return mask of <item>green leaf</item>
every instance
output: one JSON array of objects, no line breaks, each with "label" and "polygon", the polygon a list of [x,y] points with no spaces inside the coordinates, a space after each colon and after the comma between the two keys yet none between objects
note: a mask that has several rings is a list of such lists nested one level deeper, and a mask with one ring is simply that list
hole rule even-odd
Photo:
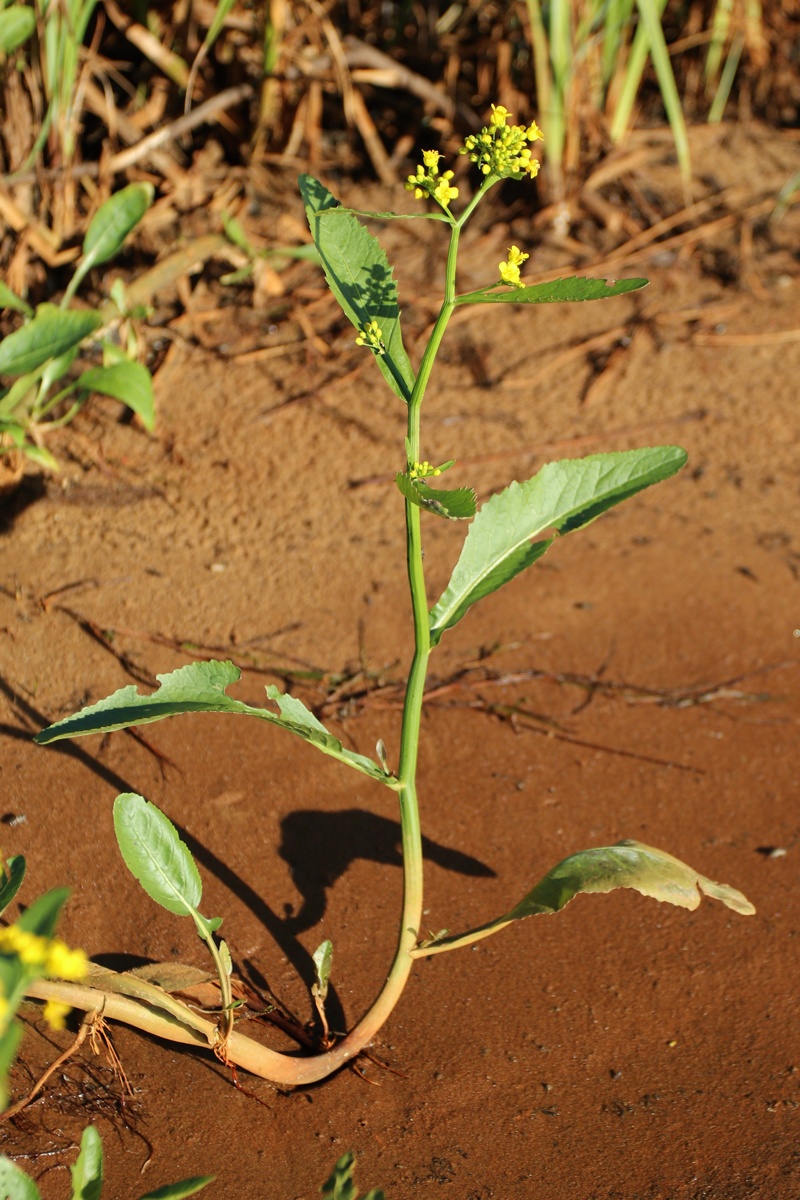
[{"label": "green leaf", "polygon": [[24,374],[15,381],[4,393],[0,399],[0,419],[8,417],[23,405],[26,412],[33,406],[37,382],[44,374],[47,364],[42,363],[36,370]]},{"label": "green leaf", "polygon": [[6,865],[7,869],[0,878],[2,878],[0,885],[0,914],[2,914],[15,897],[24,879],[26,870],[26,860],[21,854],[8,859]]},{"label": "green leaf", "polygon": [[141,1200],[182,1200],[200,1191],[215,1180],[216,1176],[211,1176],[194,1177],[172,1184],[165,1185],[141,1197]]},{"label": "green leaf", "polygon": [[[23,1036],[24,1028],[21,1022],[12,1019],[0,1037],[0,1115],[7,1108],[9,1100],[9,1093],[7,1077]],[[0,1196],[6,1196],[2,1188],[5,1181],[3,1174],[3,1164],[8,1161],[0,1157]],[[17,1196],[24,1197],[27,1193],[10,1191],[6,1193],[14,1200]],[[15,987],[19,984],[16,978],[13,982]],[[38,1192],[30,1193],[38,1198]],[[7,995],[11,992],[9,987]]]},{"label": "green leaf", "polygon": [[148,431],[152,431],[154,427],[154,397],[151,374],[142,363],[126,361],[107,366],[91,368],[83,373],[76,382],[76,388],[82,391],[92,391],[107,395],[123,402],[139,416]]},{"label": "green leaf", "polygon": [[232,662],[207,661],[190,664],[167,675],[156,676],[161,686],[153,695],[142,696],[133,684],[122,688],[109,697],[41,731],[33,740],[40,744],[46,744],[63,738],[116,730],[160,720],[166,717],[189,712],[225,712],[254,716],[287,729],[310,742],[323,752],[384,783],[391,782],[374,761],[347,749],[313,716],[301,701],[281,693],[273,685],[267,689],[268,697],[277,702],[281,714],[248,705],[225,695],[225,689],[240,678],[241,671]]},{"label": "green leaf", "polygon": [[593,521],[603,512],[652,484],[668,478],[684,465],[687,455],[678,447],[667,446],[591,456],[547,464],[531,479],[521,484],[516,481],[483,504],[468,532],[462,551],[446,590],[430,614],[432,645],[437,644],[445,630],[456,624],[472,604],[502,586],[543,555],[555,539]]},{"label": "green leaf", "polygon": [[40,466],[53,471],[59,471],[58,463],[54,456],[44,447],[39,446],[29,441],[21,447],[22,451],[26,457]]},{"label": "green leaf", "polygon": [[34,318],[0,342],[0,375],[17,376],[30,372],[51,358],[57,357],[73,347],[77,346],[102,324],[102,315],[94,310],[77,310],[63,311],[48,302],[38,305]]},{"label": "green leaf", "polygon": [[94,1126],[87,1126],[83,1131],[79,1156],[71,1170],[72,1182],[71,1200],[100,1200],[103,1180],[103,1155],[101,1137]]},{"label": "green leaf", "polygon": [[7,55],[19,48],[32,34],[35,28],[35,13],[32,7],[19,5],[13,5],[0,13],[0,53]]},{"label": "green leaf", "polygon": [[113,194],[100,208],[91,221],[83,243],[83,255],[63,296],[62,307],[65,307],[90,269],[110,260],[119,252],[128,236],[139,222],[153,201],[154,187],[149,183],[133,183]]},{"label": "green leaf", "polygon": [[202,897],[202,885],[199,873],[190,852],[170,820],[155,806],[136,793],[124,793],[117,796],[113,808],[114,828],[121,854],[127,866],[151,899],[169,911],[178,915],[194,915]]},{"label": "green leaf", "polygon": [[584,301],[602,299],[620,295],[640,289],[648,284],[648,280],[641,278],[624,279],[611,282],[602,279],[571,277],[503,292],[495,292],[485,289],[457,298],[456,303],[540,303]]},{"label": "green leaf", "polygon": [[417,506],[442,517],[453,520],[470,519],[475,515],[477,504],[474,490],[468,487],[451,490],[435,489],[420,480],[412,480],[406,473],[398,473],[396,477],[397,486],[406,499]]},{"label": "green leaf", "polygon": [[154,196],[154,186],[150,183],[134,183],[113,194],[100,208],[91,221],[84,240],[82,266],[87,269],[110,260],[119,252],[128,236],[140,221],[151,204]]},{"label": "green leaf", "polygon": [[408,401],[415,382],[415,376],[402,341],[396,283],[385,253],[377,240],[354,215],[348,213],[322,184],[309,175],[300,175],[299,183],[312,236],[321,260],[328,284],[345,314],[359,332],[373,319],[380,325],[385,352],[374,357],[390,388],[402,399]]},{"label": "green leaf", "polygon": [[21,930],[47,938],[53,937],[59,916],[63,906],[70,894],[70,889],[61,887],[53,889],[38,898],[21,914],[16,923]]},{"label": "green leaf", "polygon": [[619,888],[630,888],[646,896],[693,911],[699,906],[702,894],[718,900],[740,915],[752,915],[756,910],[743,894],[729,885],[718,883],[702,875],[683,862],[663,851],[633,840],[624,840],[612,846],[590,848],[569,856],[553,867],[525,897],[505,915],[466,934],[445,937],[428,946],[420,946],[413,954],[420,957],[470,944],[496,932],[513,922],[535,915],[549,915],[561,911],[578,893],[606,893]]},{"label": "green leaf", "polygon": [[0,1155],[0,1197],[5,1200],[41,1200],[40,1193],[34,1182],[18,1167],[5,1156]]},{"label": "green leaf", "polygon": [[324,1004],[327,994],[332,964],[333,947],[331,941],[327,939],[322,942],[313,955],[313,959],[315,970],[315,982],[312,986],[312,993]]},{"label": "green leaf", "polygon": [[[29,306],[25,300],[18,296],[4,283],[0,280],[0,308],[18,311],[29,317],[33,316],[33,309]],[[9,10],[5,13],[0,14],[0,22],[2,21],[2,17],[6,15],[8,11],[28,11],[32,13],[32,10],[22,10],[18,8]],[[0,42],[2,39],[2,32],[0,28]]]}]

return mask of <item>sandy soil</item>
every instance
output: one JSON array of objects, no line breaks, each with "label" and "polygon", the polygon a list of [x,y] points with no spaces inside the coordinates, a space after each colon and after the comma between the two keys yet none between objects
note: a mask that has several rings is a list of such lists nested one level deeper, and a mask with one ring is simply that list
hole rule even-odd
[{"label": "sandy soil", "polygon": [[[134,1094],[126,1099],[102,1052],[63,1066],[34,1105],[2,1130],[3,1148],[37,1175],[45,1200],[63,1195],[81,1126],[95,1119],[105,1140],[109,1197],[125,1200],[185,1174],[216,1173],[218,1200],[310,1200],[345,1149],[356,1151],[361,1188],[381,1185],[388,1195],[553,1200],[795,1200],[800,1193],[798,994],[798,671],[800,299],[792,219],[757,243],[753,278],[724,286],[708,268],[726,249],[707,246],[638,268],[652,280],[646,292],[603,304],[469,313],[454,323],[426,402],[424,452],[430,460],[459,459],[452,476],[485,496],[553,458],[673,441],[690,451],[687,470],[554,548],[543,563],[476,608],[445,640],[432,668],[441,682],[483,653],[500,679],[446,690],[428,705],[420,764],[429,927],[468,928],[502,911],[570,851],[631,836],[666,848],[710,876],[741,887],[759,911],[746,920],[709,901],[691,915],[627,893],[579,898],[559,917],[525,922],[471,950],[421,963],[374,1049],[377,1061],[288,1095],[249,1077],[239,1093],[221,1065],[116,1027],[112,1039]],[[124,869],[114,843],[110,804],[118,790],[141,791],[184,829],[203,871],[206,912],[220,913],[239,970],[310,1021],[311,954],[324,936],[334,941],[334,1024],[349,1028],[377,993],[392,955],[400,894],[397,816],[380,790],[278,731],[218,716],[185,717],[146,729],[147,746],[124,734],[46,750],[31,745],[32,732],[92,699],[190,660],[192,644],[230,655],[247,669],[237,694],[257,702],[281,670],[341,673],[342,694],[323,714],[351,745],[369,754],[380,736],[394,761],[399,726],[395,692],[376,689],[403,676],[410,653],[401,499],[390,480],[401,461],[404,413],[326,297],[316,270],[300,263],[285,276],[291,289],[281,317],[227,305],[201,282],[157,377],[159,424],[154,438],[122,420],[114,402],[95,402],[53,447],[65,463],[61,478],[29,482],[6,504],[0,599],[2,850],[29,858],[24,900],[60,883],[73,888],[62,934],[106,963],[204,960],[190,924],[153,907]],[[413,348],[429,325],[442,261],[435,230],[386,230]],[[445,584],[465,529],[429,518],[425,554],[432,597]],[[471,283],[519,232],[519,225],[479,229],[464,243],[464,280]],[[70,1038],[45,1032],[32,1008],[15,1094]],[[618,325],[627,336],[611,358],[561,352]],[[713,167],[735,173],[743,147],[731,145]],[[787,175],[777,150],[770,161],[778,186]],[[326,700],[323,683],[301,692],[311,703]]]}]

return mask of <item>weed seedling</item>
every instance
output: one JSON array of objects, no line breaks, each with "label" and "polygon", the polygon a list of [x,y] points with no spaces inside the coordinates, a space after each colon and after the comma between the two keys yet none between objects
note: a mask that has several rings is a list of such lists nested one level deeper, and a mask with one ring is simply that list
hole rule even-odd
[{"label": "weed seedling", "polygon": [[[59,306],[42,302],[35,311],[6,285],[0,281],[0,307],[23,313],[26,323],[0,342],[0,376],[14,381],[0,391],[0,453],[20,452],[41,466],[56,470],[57,462],[43,443],[47,432],[71,422],[91,392],[106,394],[126,404],[150,431],[154,423],[154,404],[151,374],[144,365],[135,360],[138,348],[132,330],[124,348],[102,332],[111,324],[143,314],[129,311],[121,281],[112,285],[110,302],[101,309],[68,307],[87,272],[115,257],[152,202],[153,185],[137,182],[114,194],[98,210],[87,229],[81,256]],[[87,368],[60,386],[56,386],[69,372],[82,346],[99,340],[103,364]]]},{"label": "weed seedling", "polygon": [[[380,994],[349,1034],[309,1056],[282,1055],[255,1042],[238,1031],[228,948],[213,937],[221,922],[200,916],[201,880],[188,850],[167,818],[140,796],[127,792],[114,805],[115,830],[125,861],[153,899],[175,914],[190,916],[212,954],[220,992],[219,1016],[213,1020],[170,995],[169,977],[156,966],[146,972],[116,974],[98,969],[83,984],[37,981],[27,994],[97,1012],[172,1040],[212,1049],[220,1058],[287,1087],[323,1079],[359,1054],[373,1039],[398,1002],[416,960],[472,944],[525,917],[557,913],[578,893],[608,892],[621,886],[692,910],[703,892],[743,915],[754,907],[736,889],[715,883],[663,851],[630,840],[577,852],[550,869],[528,894],[502,914],[467,932],[422,937],[423,867],[417,788],[417,762],[424,689],[430,656],[443,637],[482,600],[539,560],[559,539],[589,524],[616,504],[679,471],[687,456],[680,447],[662,446],[549,463],[530,479],[513,483],[478,507],[472,488],[436,486],[453,462],[432,465],[423,454],[420,419],[426,390],[450,317],[462,305],[521,304],[595,300],[622,295],[644,286],[645,280],[564,279],[527,285],[520,274],[528,255],[514,245],[488,285],[463,294],[457,290],[458,239],[476,208],[499,181],[531,179],[539,169],[531,148],[541,136],[537,126],[512,126],[505,108],[496,107],[483,131],[467,138],[461,150],[479,169],[480,185],[458,216],[450,208],[459,195],[450,170],[439,171],[440,153],[428,150],[407,185],[417,198],[432,202],[436,210],[416,217],[441,222],[449,236],[442,305],[416,372],[403,346],[396,285],[385,253],[359,218],[399,219],[395,213],[365,214],[343,207],[320,182],[306,175],[299,180],[313,239],[329,285],[355,330],[355,340],[373,359],[396,400],[407,408],[407,434],[396,484],[405,507],[407,576],[413,617],[414,649],[406,686],[397,769],[391,771],[382,742],[374,760],[345,747],[299,699],[269,686],[266,707],[251,706],[226,694],[241,672],[230,662],[198,662],[162,676],[156,693],[142,696],[132,685],[39,733],[38,742],[127,728],[187,712],[224,712],[258,718],[290,732],[395,795],[401,823],[404,890],[395,955]],[[427,601],[422,536],[423,519],[472,521],[450,581],[431,609]],[[323,943],[316,955],[315,1001],[322,1006],[331,966],[330,944]]]}]

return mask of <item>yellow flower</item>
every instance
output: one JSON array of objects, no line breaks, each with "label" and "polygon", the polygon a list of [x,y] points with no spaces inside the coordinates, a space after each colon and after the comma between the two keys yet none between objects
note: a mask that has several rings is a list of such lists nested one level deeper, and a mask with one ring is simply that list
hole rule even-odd
[{"label": "yellow flower", "polygon": [[376,320],[373,319],[364,323],[362,330],[355,339],[357,345],[367,347],[374,351],[377,355],[382,356],[385,354],[385,348],[382,342],[383,333]]},{"label": "yellow flower", "polygon": [[54,1000],[48,1000],[45,1005],[43,1014],[46,1022],[53,1030],[60,1030],[64,1028],[66,1023],[66,1019],[71,1010],[71,1006]]},{"label": "yellow flower", "polygon": [[49,950],[45,964],[45,973],[50,976],[62,979],[75,981],[83,979],[87,972],[88,966],[88,958],[82,949],[71,949],[62,941],[55,939],[50,944]]},{"label": "yellow flower", "polygon": [[60,939],[48,939],[21,929],[15,924],[0,930],[0,953],[16,955],[20,961],[31,973],[71,980],[79,980],[86,974],[88,963],[85,953],[81,949],[72,950]]},{"label": "yellow flower", "polygon": [[527,127],[521,125],[509,126],[507,120],[510,115],[505,107],[492,105],[492,112],[487,126],[477,135],[469,135],[458,153],[468,155],[471,161],[476,164],[483,175],[520,179],[526,174],[533,178],[538,173],[539,161],[533,158],[528,144],[542,139],[542,134],[534,121]]},{"label": "yellow flower", "polygon": [[499,274],[503,283],[516,288],[521,288],[525,286],[520,277],[520,266],[529,258],[528,254],[521,251],[516,245],[512,245],[508,251],[507,261],[499,263]]},{"label": "yellow flower", "polygon": [[418,166],[415,173],[407,177],[406,190],[413,191],[415,198],[420,199],[427,197],[433,198],[447,211],[450,200],[458,196],[458,190],[449,183],[453,176],[453,171],[445,171],[440,175],[438,166],[441,156],[439,152],[434,150],[426,150],[422,152],[423,166]]}]

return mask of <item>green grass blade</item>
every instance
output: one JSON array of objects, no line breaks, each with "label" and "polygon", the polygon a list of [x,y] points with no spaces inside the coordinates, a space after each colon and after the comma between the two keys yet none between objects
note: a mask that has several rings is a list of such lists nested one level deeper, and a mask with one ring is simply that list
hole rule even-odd
[{"label": "green grass blade", "polygon": [[672,132],[679,164],[684,181],[688,182],[691,177],[691,159],[687,131],[680,99],[661,22],[662,5],[654,0],[637,0],[637,4],[648,39],[650,55],[659,85],[662,100]]},{"label": "green grass blade", "polygon": [[359,333],[371,321],[376,320],[382,332],[384,353],[375,355],[376,363],[393,391],[403,400],[409,400],[416,379],[402,340],[397,288],[389,262],[379,242],[352,213],[346,211],[323,185],[309,175],[302,175],[299,182],[313,239],[321,260],[328,284],[345,314]]},{"label": "green grass blade", "polygon": [[108,697],[46,728],[35,736],[34,741],[43,745],[65,738],[121,729],[157,721],[182,713],[221,712],[253,716],[291,731],[327,754],[384,783],[392,782],[374,761],[347,749],[326,729],[300,701],[270,686],[266,694],[278,704],[279,713],[245,704],[226,695],[224,690],[240,678],[241,671],[232,662],[206,661],[193,663],[166,675],[156,676],[161,686],[153,695],[141,695],[133,684],[123,688]]},{"label": "green grass blade", "polygon": [[[629,127],[633,110],[639,91],[650,48],[648,32],[643,22],[640,22],[634,35],[622,85],[612,120],[609,127],[610,140],[615,144],[619,143],[625,135]],[[659,19],[667,0],[657,0]]]},{"label": "green grass blade", "polygon": [[522,484],[515,482],[483,504],[470,528],[448,586],[430,614],[431,642],[436,645],[445,630],[454,626],[474,603],[501,587],[541,557],[556,538],[588,524],[610,508],[652,484],[668,478],[684,465],[687,453],[678,447],[669,446],[597,455],[547,464],[531,479]]},{"label": "green grass blade", "polygon": [[158,808],[136,793],[124,793],[117,796],[113,808],[114,828],[121,854],[128,868],[152,900],[176,915],[194,916],[202,897],[202,881],[191,854],[172,823]]},{"label": "green grass blade", "polygon": [[744,39],[742,35],[737,33],[732,42],[708,116],[708,124],[717,124],[722,120],[739,64],[744,44]]}]

